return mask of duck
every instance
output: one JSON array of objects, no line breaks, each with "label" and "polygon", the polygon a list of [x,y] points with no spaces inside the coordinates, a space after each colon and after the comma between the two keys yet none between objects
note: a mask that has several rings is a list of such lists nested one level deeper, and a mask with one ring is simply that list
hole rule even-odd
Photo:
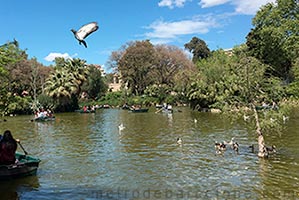
[{"label": "duck", "polygon": [[250,117],[244,114],[243,117],[244,121],[248,121],[250,118]]},{"label": "duck", "polygon": [[251,153],[254,153],[254,145],[253,144],[248,147],[249,148],[251,149]]},{"label": "duck", "polygon": [[220,142],[220,149],[221,151],[225,151],[226,149],[226,145],[223,141],[221,144]]},{"label": "duck", "polygon": [[239,144],[236,142],[234,142],[232,146],[233,150],[237,152],[239,151]]},{"label": "duck", "polygon": [[215,142],[215,149],[216,151],[221,149],[220,148],[221,143],[220,143],[216,141]]},{"label": "duck", "polygon": [[287,116],[283,115],[283,123],[287,123],[285,122],[290,118]]},{"label": "duck", "polygon": [[216,141],[215,144],[215,153],[218,155],[223,155],[223,154],[226,149],[226,144],[225,146],[224,142],[220,142],[220,143]]},{"label": "duck", "polygon": [[178,137],[177,140],[177,144],[181,145],[182,143],[182,138]]},{"label": "duck", "polygon": [[225,142],[219,142],[215,141],[215,150],[218,151],[225,151],[226,150],[226,146]]},{"label": "duck", "polygon": [[276,147],[277,146],[273,145],[270,147],[265,146],[266,151],[271,154],[272,153],[276,153],[277,151],[276,152]]},{"label": "duck", "polygon": [[234,140],[235,138],[233,136],[229,142],[224,141],[223,143],[227,145],[230,145],[232,148],[233,143],[234,145]]}]

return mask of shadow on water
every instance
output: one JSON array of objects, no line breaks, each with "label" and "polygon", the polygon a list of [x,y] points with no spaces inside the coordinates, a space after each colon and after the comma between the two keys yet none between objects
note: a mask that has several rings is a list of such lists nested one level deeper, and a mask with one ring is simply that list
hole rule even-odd
[{"label": "shadow on water", "polygon": [[1,195],[1,199],[10,200],[22,199],[23,195],[24,194],[31,193],[37,190],[38,190],[39,186],[38,176],[29,176],[31,177],[26,177],[13,180],[0,181],[0,187]]},{"label": "shadow on water", "polygon": [[[55,122],[38,123],[30,122],[30,116],[21,116],[9,119],[1,129],[11,129],[16,138],[20,138],[24,147],[30,154],[38,156],[42,160],[37,175],[5,184],[0,183],[0,188],[9,191],[8,195],[16,195],[22,199],[91,199],[273,199],[278,198],[299,199],[299,193],[298,168],[299,160],[298,138],[296,132],[298,128],[296,115],[289,120],[284,131],[281,135],[271,134],[265,136],[266,142],[278,146],[278,153],[274,156],[267,160],[259,159],[256,154],[252,154],[248,146],[252,144],[257,144],[255,132],[244,121],[232,122],[227,118],[217,114],[195,112],[185,108],[179,109],[183,112],[174,112],[173,114],[157,113],[153,109],[146,113],[131,113],[125,110],[113,109],[100,110],[92,114],[71,113],[57,114]],[[230,147],[221,155],[215,155],[214,141],[229,141],[233,136],[240,145],[240,150],[238,155]],[[176,140],[179,136],[183,139],[182,145],[178,145]]]}]

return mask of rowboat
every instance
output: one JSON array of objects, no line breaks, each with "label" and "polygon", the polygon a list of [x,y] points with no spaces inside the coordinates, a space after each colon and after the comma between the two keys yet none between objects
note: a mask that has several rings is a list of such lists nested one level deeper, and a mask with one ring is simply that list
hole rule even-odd
[{"label": "rowboat", "polygon": [[85,113],[95,113],[95,110],[77,110],[74,112]]},{"label": "rowboat", "polygon": [[36,174],[40,161],[41,160],[35,157],[26,155],[16,152],[15,156],[18,161],[17,163],[9,165],[0,165],[0,180],[4,180],[17,178],[27,176]]},{"label": "rowboat", "polygon": [[129,110],[134,113],[137,113],[148,112],[149,109],[147,108],[136,108]]},{"label": "rowboat", "polygon": [[55,120],[55,116],[50,117],[46,116],[40,116],[42,117],[37,117],[32,120],[35,121],[42,122],[47,121],[54,121]]}]

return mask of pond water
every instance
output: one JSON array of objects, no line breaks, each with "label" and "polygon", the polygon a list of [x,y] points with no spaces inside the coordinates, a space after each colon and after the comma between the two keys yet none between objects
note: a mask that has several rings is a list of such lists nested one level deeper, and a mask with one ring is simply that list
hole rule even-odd
[{"label": "pond water", "polygon": [[[187,108],[175,108],[174,113],[170,114],[156,113],[152,107],[148,113],[134,113],[119,109],[103,109],[91,114],[70,113],[56,114],[56,120],[47,122],[30,122],[31,116],[25,116],[7,117],[7,122],[0,122],[2,132],[7,129],[11,130],[15,138],[19,138],[23,146],[29,154],[40,158],[41,162],[36,175],[10,181],[0,182],[1,199],[151,199],[299,199],[299,147],[298,126],[299,115],[295,111],[290,117],[280,135],[276,133],[265,135],[266,144],[275,144],[278,149],[277,154],[267,159],[259,159],[256,154],[251,152],[248,146],[252,144],[257,145],[255,129],[242,120],[233,122],[219,114],[195,112]],[[229,148],[223,155],[215,155],[214,142],[225,140],[229,141],[233,136],[240,145],[239,155]],[[183,139],[182,146],[175,143],[178,136]],[[125,128],[120,131],[118,127],[121,123]],[[23,152],[19,146],[18,151]]]}]

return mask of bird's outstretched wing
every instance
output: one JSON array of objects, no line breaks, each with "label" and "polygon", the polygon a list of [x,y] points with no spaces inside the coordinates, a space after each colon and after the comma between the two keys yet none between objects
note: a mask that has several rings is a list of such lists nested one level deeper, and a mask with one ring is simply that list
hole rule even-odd
[{"label": "bird's outstretched wing", "polygon": [[77,36],[79,40],[83,40],[89,35],[97,30],[98,30],[99,26],[98,26],[97,22],[92,22],[87,24],[86,24],[81,27],[76,33]]}]

